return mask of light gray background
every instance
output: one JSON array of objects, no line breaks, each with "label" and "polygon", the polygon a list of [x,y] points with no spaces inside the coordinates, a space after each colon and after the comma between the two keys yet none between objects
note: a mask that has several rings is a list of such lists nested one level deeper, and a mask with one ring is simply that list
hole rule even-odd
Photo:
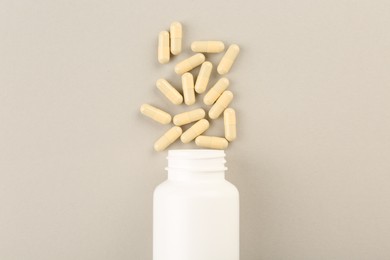
[{"label": "light gray background", "polygon": [[[139,115],[139,106],[145,102],[163,107],[173,113],[186,108],[172,108],[155,88],[155,80],[165,76],[177,85],[181,81],[173,72],[173,65],[190,54],[189,45],[192,40],[218,39],[239,44],[242,50],[236,64],[228,76],[236,96],[232,106],[237,109],[239,139],[228,148],[228,179],[239,188],[241,196],[241,260],[277,259],[355,259],[390,259],[390,29],[390,1],[244,1],[68,1],[27,1],[1,0],[0,8],[0,260],[87,259],[150,260],[152,256],[152,191],[165,177],[166,153],[155,153],[152,149],[153,141],[167,129]],[[175,20],[183,22],[186,52],[164,66],[158,64],[156,58],[157,34]],[[220,121],[214,124],[210,133],[221,133]],[[173,148],[190,148],[194,147],[177,144]],[[214,62],[221,56],[213,55]]]}]

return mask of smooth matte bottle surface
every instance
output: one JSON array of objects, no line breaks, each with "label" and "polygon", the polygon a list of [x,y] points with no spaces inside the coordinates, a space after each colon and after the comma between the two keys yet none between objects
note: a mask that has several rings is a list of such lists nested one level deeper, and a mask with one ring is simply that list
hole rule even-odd
[{"label": "smooth matte bottle surface", "polygon": [[[239,260],[239,195],[236,187],[224,179],[224,171],[224,151],[212,150],[180,150],[169,151],[169,160],[179,160],[168,168],[169,174],[168,179],[157,187],[154,192],[153,241],[153,260]],[[192,158],[201,155],[204,151],[206,157],[218,155],[220,158]],[[187,159],[174,157],[180,155],[180,151],[188,153]],[[191,168],[195,171],[190,171],[185,168]]]}]

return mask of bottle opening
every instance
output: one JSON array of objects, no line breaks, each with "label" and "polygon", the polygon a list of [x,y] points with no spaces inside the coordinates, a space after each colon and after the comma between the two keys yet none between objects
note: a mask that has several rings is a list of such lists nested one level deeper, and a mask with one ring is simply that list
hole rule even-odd
[{"label": "bottle opening", "polygon": [[189,149],[185,150],[169,150],[167,160],[168,158],[168,165],[167,170],[180,170],[194,172],[218,172],[228,170],[225,166],[226,161],[225,158],[225,153],[223,150],[203,149]]}]

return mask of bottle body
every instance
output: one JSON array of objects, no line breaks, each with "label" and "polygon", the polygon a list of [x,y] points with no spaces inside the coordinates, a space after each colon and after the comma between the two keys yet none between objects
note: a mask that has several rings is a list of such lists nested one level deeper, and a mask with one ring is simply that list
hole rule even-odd
[{"label": "bottle body", "polygon": [[[188,163],[179,163],[180,167],[169,167],[168,180],[159,185],[154,191],[153,216],[153,260],[239,260],[239,195],[237,189],[224,178],[224,167],[213,167],[218,164],[209,163],[212,159],[208,158],[205,164],[204,159],[198,159],[194,162]],[[223,151],[207,150],[217,154],[221,157]],[[193,150],[198,154],[206,150]],[[207,170],[207,164],[212,165],[211,170]],[[202,167],[192,167],[194,163]]]}]

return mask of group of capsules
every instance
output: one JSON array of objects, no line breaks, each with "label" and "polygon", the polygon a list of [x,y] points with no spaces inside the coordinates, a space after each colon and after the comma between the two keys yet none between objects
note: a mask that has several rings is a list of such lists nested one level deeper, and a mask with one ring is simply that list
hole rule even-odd
[{"label": "group of capsules", "polygon": [[[230,81],[224,77],[218,80],[209,90],[204,96],[203,101],[205,105],[212,106],[208,113],[209,119],[217,119],[223,112],[224,122],[225,137],[210,136],[202,135],[210,126],[209,120],[205,119],[206,111],[201,108],[178,114],[173,117],[168,113],[160,109],[148,104],[143,104],[140,109],[141,113],[159,123],[164,124],[169,124],[173,121],[174,126],[165,133],[155,142],[154,147],[155,151],[162,151],[177,140],[179,137],[183,143],[188,143],[194,140],[197,146],[214,149],[227,149],[228,143],[236,139],[236,114],[234,109],[228,107],[233,98],[233,93],[227,90]],[[181,75],[183,95],[165,79],[158,79],[156,83],[157,87],[170,102],[176,105],[182,104],[184,99],[185,105],[192,105],[196,103],[195,92],[201,94],[205,92],[207,88],[212,70],[213,64],[206,60],[204,53],[219,53],[224,51],[226,45],[221,41],[196,41],[191,44],[191,51],[198,53],[177,64],[174,69],[177,74]],[[170,59],[170,54],[177,55],[182,52],[182,25],[178,22],[173,22],[170,27],[170,32],[166,31],[160,31],[158,39],[158,61],[162,64],[168,63]],[[221,76],[229,72],[240,50],[238,45],[232,43],[223,56],[217,68],[217,71]],[[201,65],[196,83],[193,76],[189,71]],[[183,132],[181,126],[192,123],[195,122],[190,128]]]}]

